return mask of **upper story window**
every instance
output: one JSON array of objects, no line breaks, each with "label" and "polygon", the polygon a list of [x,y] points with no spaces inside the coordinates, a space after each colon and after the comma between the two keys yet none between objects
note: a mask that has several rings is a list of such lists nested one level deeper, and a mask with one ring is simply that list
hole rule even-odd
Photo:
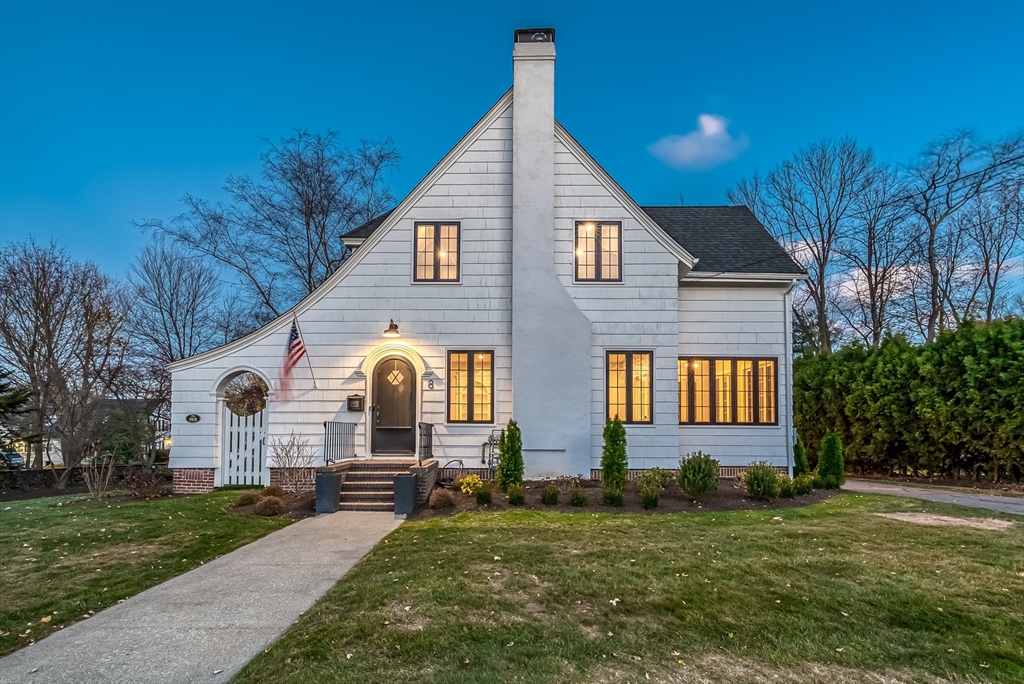
[{"label": "upper story window", "polygon": [[752,424],[777,425],[777,364],[775,358],[679,358],[678,363],[679,395],[679,423],[684,424]]},{"label": "upper story window", "polygon": [[653,423],[653,374],[652,353],[648,351],[612,351],[607,353],[607,382],[606,389],[607,417],[613,420],[616,416],[624,423]]},{"label": "upper story window", "polygon": [[450,282],[459,280],[460,224],[456,222],[440,223],[428,223],[416,222],[415,227],[415,281],[436,282]]},{"label": "upper story window", "polygon": [[621,224],[617,222],[590,222],[582,221],[576,223],[576,237],[575,260],[577,281],[621,281]]}]

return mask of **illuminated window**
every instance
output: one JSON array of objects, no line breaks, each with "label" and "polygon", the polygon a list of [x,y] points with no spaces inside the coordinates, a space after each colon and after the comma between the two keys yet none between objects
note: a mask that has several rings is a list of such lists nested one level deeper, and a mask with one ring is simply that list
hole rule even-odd
[{"label": "illuminated window", "polygon": [[625,423],[653,423],[653,369],[651,352],[616,351],[607,353],[607,387],[606,398],[608,419],[617,417]]},{"label": "illuminated window", "polygon": [[415,281],[442,282],[459,281],[459,255],[460,225],[456,223],[415,223]]},{"label": "illuminated window", "polygon": [[616,222],[576,222],[576,246],[575,251],[576,281],[621,281],[621,224]]},{"label": "illuminated window", "polygon": [[448,356],[448,422],[493,423],[493,351],[449,351]]},{"label": "illuminated window", "polygon": [[777,424],[777,383],[775,359],[689,358],[679,358],[679,423],[684,424],[695,423],[768,425]]}]

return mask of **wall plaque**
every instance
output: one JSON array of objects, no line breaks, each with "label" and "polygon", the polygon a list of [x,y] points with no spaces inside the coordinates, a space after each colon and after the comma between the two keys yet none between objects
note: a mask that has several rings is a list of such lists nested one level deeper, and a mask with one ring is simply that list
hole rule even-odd
[{"label": "wall plaque", "polygon": [[200,421],[200,416],[196,414],[190,414],[186,416],[186,418],[187,422],[192,423],[196,423]]}]

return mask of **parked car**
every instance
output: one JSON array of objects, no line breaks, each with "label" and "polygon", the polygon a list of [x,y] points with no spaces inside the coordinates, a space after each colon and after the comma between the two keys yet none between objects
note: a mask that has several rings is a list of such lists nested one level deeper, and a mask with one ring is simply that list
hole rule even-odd
[{"label": "parked car", "polygon": [[7,450],[3,451],[0,451],[0,467],[3,467],[13,469],[17,469],[24,466],[24,459],[20,454],[12,450]]}]

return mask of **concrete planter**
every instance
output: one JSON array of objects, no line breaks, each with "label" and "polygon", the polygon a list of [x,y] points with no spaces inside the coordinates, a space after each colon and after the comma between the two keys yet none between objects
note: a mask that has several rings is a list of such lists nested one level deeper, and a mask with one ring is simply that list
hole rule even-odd
[{"label": "concrete planter", "polygon": [[414,474],[396,474],[393,479],[394,497],[394,510],[395,516],[404,518],[414,510],[416,502],[416,494],[417,476]]},{"label": "concrete planter", "polygon": [[315,503],[317,515],[337,512],[339,504],[342,475],[338,472],[318,472],[315,477]]}]

